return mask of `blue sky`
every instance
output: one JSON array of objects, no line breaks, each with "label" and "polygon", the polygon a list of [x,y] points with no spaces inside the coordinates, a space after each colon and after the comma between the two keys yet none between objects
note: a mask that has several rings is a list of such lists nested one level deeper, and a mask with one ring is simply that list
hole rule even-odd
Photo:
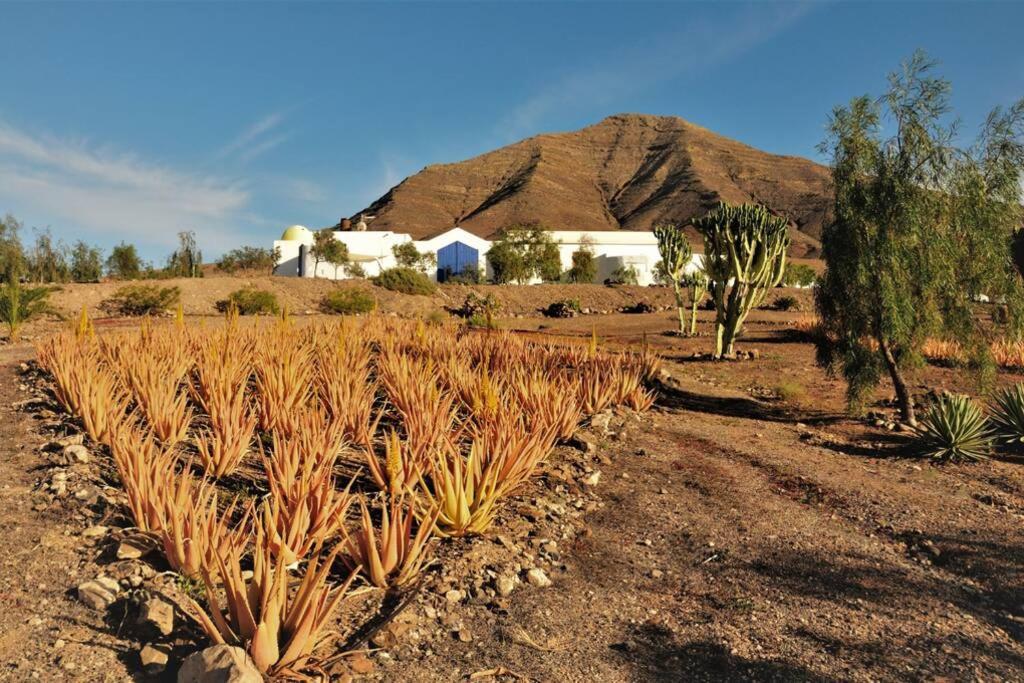
[{"label": "blue sky", "polygon": [[299,3],[194,3],[46,4],[0,4],[0,214],[11,212],[26,224],[26,242],[36,226],[68,242],[81,238],[107,248],[123,239],[135,242],[145,256],[161,263],[180,229],[194,229],[208,258],[240,244],[268,245],[291,222],[318,228],[358,211],[404,177],[431,163],[461,160],[535,133],[576,129],[619,111],[676,115],[765,150],[814,158],[830,108],[864,92],[879,94],[887,74],[919,46],[942,62],[941,73],[954,82],[954,108],[972,134],[990,107],[1024,97],[1024,51],[1021,47],[1024,3],[617,3],[613,2]]}]

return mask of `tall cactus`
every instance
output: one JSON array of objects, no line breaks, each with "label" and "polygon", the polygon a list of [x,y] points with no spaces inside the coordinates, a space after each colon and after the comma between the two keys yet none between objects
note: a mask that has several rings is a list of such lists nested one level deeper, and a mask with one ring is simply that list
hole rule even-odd
[{"label": "tall cactus", "polygon": [[679,334],[682,336],[686,334],[683,294],[685,284],[686,270],[692,258],[692,249],[683,231],[675,225],[659,225],[654,228],[654,233],[657,239],[659,252],[665,274],[671,281],[674,291],[679,321]]},{"label": "tall cactus", "polygon": [[734,343],[750,310],[762,302],[769,289],[778,285],[783,275],[789,238],[786,218],[772,215],[764,206],[746,204],[737,206],[720,203],[717,208],[694,223],[704,237],[705,253],[704,269],[709,279],[716,308],[716,347],[715,358],[735,357]]},{"label": "tall cactus", "polygon": [[685,277],[685,282],[690,294],[690,306],[691,310],[689,328],[689,336],[696,336],[696,331],[698,306],[709,289],[709,279],[702,265]]}]

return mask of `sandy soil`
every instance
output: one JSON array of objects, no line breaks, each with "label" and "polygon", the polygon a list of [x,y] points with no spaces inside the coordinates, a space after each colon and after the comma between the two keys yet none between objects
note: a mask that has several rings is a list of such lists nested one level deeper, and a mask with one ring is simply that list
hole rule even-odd
[{"label": "sandy soil", "polygon": [[[335,662],[328,668],[334,680],[440,681],[471,680],[606,681],[751,680],[865,681],[1024,680],[1024,462],[1007,458],[974,465],[936,466],[907,456],[906,437],[842,413],[842,384],[813,366],[813,350],[786,333],[796,314],[759,310],[739,348],[759,350],[759,360],[719,363],[694,358],[712,340],[674,338],[672,313],[595,315],[566,320],[510,317],[501,324],[531,332],[589,335],[595,330],[605,344],[648,343],[664,355],[667,374],[656,409],[642,417],[625,413],[585,428],[576,447],[560,446],[541,477],[508,506],[493,533],[484,539],[439,545],[440,556],[452,559],[435,568],[402,613],[369,643],[375,652]],[[32,382],[18,368],[33,353],[25,344],[3,349],[0,390],[0,680],[142,680],[137,653],[145,639],[133,626],[129,608],[113,608],[105,617],[78,602],[72,589],[80,580],[117,569],[110,546],[82,539],[84,529],[114,518],[102,505],[85,505],[71,496],[56,500],[41,488],[56,466],[41,448],[59,420],[44,409],[11,406],[30,396]],[[970,378],[952,369],[928,367],[915,376],[915,388],[973,390]],[[527,567],[542,568],[554,583],[541,589],[524,581],[504,598],[490,588],[497,575],[524,574]],[[80,484],[102,483],[102,473],[93,464],[76,466]],[[621,291],[594,286],[595,307]],[[526,309],[528,293],[507,287],[510,299]],[[887,413],[888,388],[880,389],[875,409]],[[788,401],[776,397],[782,383],[788,384]],[[193,634],[179,636],[184,651]]]}]

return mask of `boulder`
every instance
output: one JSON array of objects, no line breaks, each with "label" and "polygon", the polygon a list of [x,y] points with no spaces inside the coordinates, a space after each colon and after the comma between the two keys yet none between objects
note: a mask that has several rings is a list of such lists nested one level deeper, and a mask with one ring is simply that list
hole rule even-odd
[{"label": "boulder", "polygon": [[213,646],[197,652],[186,658],[178,672],[177,683],[263,683],[263,677],[247,654],[242,648],[222,644]]}]

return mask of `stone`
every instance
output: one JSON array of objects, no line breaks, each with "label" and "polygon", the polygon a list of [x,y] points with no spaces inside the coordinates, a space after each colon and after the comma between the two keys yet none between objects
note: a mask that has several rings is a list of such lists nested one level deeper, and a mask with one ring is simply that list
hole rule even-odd
[{"label": "stone", "polygon": [[116,580],[108,577],[99,577],[91,581],[84,582],[77,587],[78,596],[81,601],[92,608],[98,610],[104,610],[116,600],[120,592],[120,586]]},{"label": "stone", "polygon": [[189,656],[183,663],[177,674],[177,683],[263,683],[263,677],[243,648],[221,644],[197,652]]},{"label": "stone", "polygon": [[612,413],[610,410],[606,410],[591,417],[590,423],[592,428],[607,433],[609,429],[610,422],[612,418]]},{"label": "stone", "polygon": [[[373,671],[374,665],[372,661],[362,653],[358,653],[346,659],[351,670],[357,674],[368,674]],[[181,683],[180,678],[178,683]]]},{"label": "stone", "polygon": [[90,452],[84,445],[78,444],[72,444],[64,447],[62,453],[65,462],[70,465],[80,463],[84,464],[90,462]]},{"label": "stone", "polygon": [[583,483],[589,486],[596,486],[600,482],[601,474],[601,470],[596,470],[593,472],[583,480]]},{"label": "stone", "polygon": [[527,581],[533,586],[539,588],[545,588],[552,585],[551,581],[543,570],[539,568],[532,568],[527,573]]},{"label": "stone", "polygon": [[166,646],[159,646],[151,644],[146,644],[139,653],[141,666],[146,674],[151,675],[156,675],[161,673],[165,670],[169,660],[169,653]]},{"label": "stone", "polygon": [[116,552],[116,557],[121,560],[134,559],[138,559],[155,549],[156,545],[152,538],[137,534],[124,539],[119,545]]},{"label": "stone", "polygon": [[507,575],[499,575],[495,581],[495,591],[502,597],[506,597],[514,591],[517,582],[515,577]]},{"label": "stone", "polygon": [[141,607],[138,619],[138,623],[154,630],[164,636],[170,635],[174,627],[174,610],[172,605],[161,599],[153,597],[146,600]]},{"label": "stone", "polygon": [[109,532],[109,527],[101,525],[97,525],[89,527],[82,532],[82,537],[88,539],[97,539],[103,537]]},{"label": "stone", "polygon": [[662,578],[663,574],[662,570],[656,569],[652,569],[650,573],[651,578],[658,579]]},{"label": "stone", "polygon": [[461,590],[453,589],[446,592],[445,595],[446,600],[451,603],[458,603],[462,601],[466,594]]}]

